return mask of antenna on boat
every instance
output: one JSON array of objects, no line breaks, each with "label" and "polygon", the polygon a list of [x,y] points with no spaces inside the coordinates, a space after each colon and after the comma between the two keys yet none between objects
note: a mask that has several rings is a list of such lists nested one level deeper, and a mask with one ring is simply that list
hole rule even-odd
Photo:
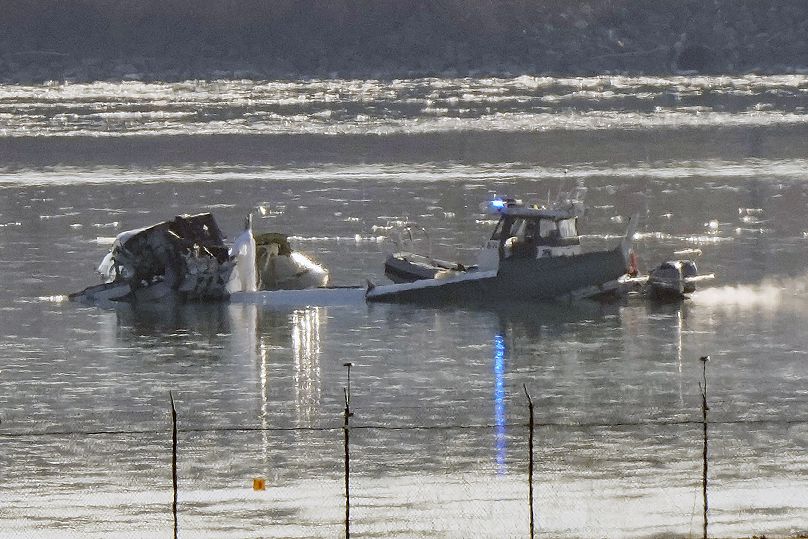
[{"label": "antenna on boat", "polygon": [[[564,193],[563,189],[568,171],[566,167],[563,170],[563,174],[564,176],[559,184],[558,190],[556,198],[556,202],[562,202],[562,197]],[[548,192],[548,206],[550,202],[549,197],[549,189]]]}]

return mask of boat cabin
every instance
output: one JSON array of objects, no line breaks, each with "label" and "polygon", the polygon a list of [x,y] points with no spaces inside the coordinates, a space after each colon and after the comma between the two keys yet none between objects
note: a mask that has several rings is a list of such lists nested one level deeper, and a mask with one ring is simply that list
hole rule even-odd
[{"label": "boat cabin", "polygon": [[498,246],[500,259],[517,258],[534,258],[575,255],[580,253],[580,241],[577,228],[577,217],[566,211],[534,208],[509,208],[507,212],[503,212],[491,238]]}]

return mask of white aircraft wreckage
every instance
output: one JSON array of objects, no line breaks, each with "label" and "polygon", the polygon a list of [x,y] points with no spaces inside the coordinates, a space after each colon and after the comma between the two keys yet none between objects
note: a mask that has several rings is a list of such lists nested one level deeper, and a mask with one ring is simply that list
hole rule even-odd
[{"label": "white aircraft wreckage", "polygon": [[292,250],[285,235],[273,233],[253,234],[250,217],[247,221],[245,229],[235,240],[232,246],[228,246],[213,216],[209,213],[185,215],[144,228],[123,232],[117,236],[109,253],[105,256],[97,270],[104,282],[69,296],[71,300],[94,304],[110,302],[127,302],[132,303],[169,301],[184,302],[224,300],[237,293],[265,290],[300,289],[325,286],[329,277],[328,271],[305,256]]}]

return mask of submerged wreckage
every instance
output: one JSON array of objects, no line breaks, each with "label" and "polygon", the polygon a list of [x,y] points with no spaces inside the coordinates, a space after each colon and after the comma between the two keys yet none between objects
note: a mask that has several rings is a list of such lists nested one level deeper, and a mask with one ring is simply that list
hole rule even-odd
[{"label": "submerged wreckage", "polygon": [[231,293],[281,289],[298,289],[325,285],[328,280],[328,271],[301,254],[292,251],[285,235],[269,233],[254,236],[249,217],[244,230],[230,247],[225,244],[224,237],[211,213],[195,215],[185,215],[144,228],[123,232],[117,236],[109,253],[105,256],[98,269],[104,282],[69,296],[71,300],[95,303],[110,301],[135,302],[172,301],[213,301],[226,299]]}]

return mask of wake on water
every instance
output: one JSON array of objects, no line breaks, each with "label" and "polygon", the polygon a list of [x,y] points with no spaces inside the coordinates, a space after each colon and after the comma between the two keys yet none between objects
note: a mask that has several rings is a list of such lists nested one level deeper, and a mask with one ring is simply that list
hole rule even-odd
[{"label": "wake on water", "polygon": [[692,294],[691,299],[694,303],[719,306],[723,305],[744,308],[759,307],[773,309],[788,301],[808,299],[808,273],[801,276],[781,278],[767,278],[758,284],[746,285],[725,286],[702,289]]}]

